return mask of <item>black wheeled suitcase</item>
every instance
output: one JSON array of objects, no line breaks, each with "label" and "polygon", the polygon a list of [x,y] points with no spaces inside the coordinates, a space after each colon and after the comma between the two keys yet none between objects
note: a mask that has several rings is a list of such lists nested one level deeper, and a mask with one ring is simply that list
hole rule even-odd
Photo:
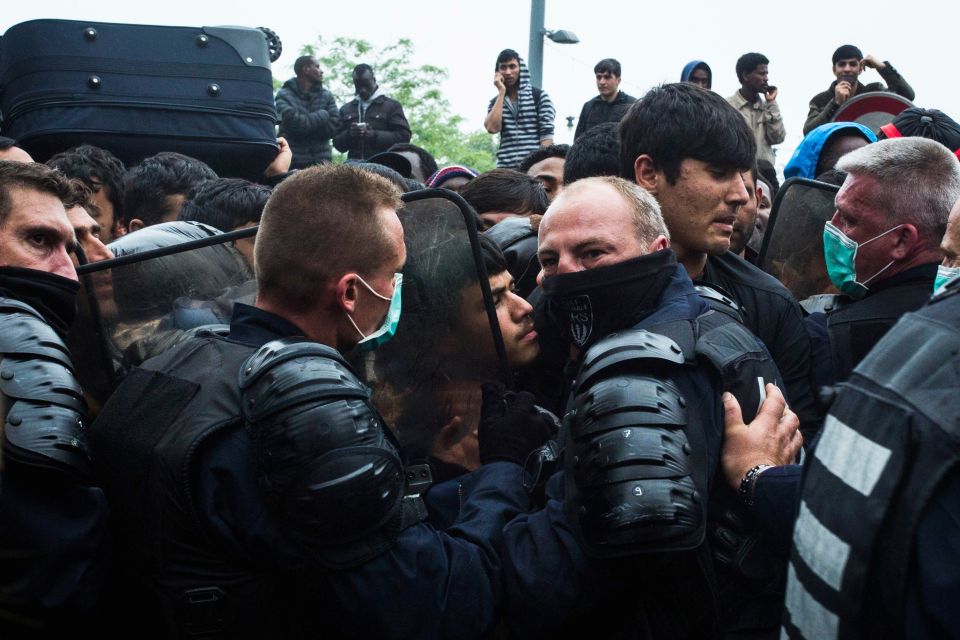
[{"label": "black wheeled suitcase", "polygon": [[0,40],[0,134],[13,138],[39,162],[82,142],[109,149],[129,166],[160,151],[175,151],[206,161],[219,175],[257,179],[276,154],[276,119],[270,55],[279,53],[279,43],[269,30],[234,27],[183,27],[132,25],[45,19],[25,22],[10,27]]}]

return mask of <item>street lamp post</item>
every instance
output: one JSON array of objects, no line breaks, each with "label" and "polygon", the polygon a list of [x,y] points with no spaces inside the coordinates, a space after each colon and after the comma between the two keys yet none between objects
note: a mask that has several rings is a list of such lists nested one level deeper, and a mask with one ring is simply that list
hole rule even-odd
[{"label": "street lamp post", "polygon": [[562,30],[550,31],[545,29],[545,0],[531,0],[531,11],[528,65],[532,85],[538,87],[542,86],[542,72],[543,62],[544,36],[559,44],[574,44],[580,41],[572,31]]}]

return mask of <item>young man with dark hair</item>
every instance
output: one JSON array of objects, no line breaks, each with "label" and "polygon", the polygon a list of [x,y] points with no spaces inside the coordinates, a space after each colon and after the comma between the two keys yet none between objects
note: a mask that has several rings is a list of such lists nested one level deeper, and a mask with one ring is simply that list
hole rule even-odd
[{"label": "young man with dark hair", "polygon": [[619,176],[619,144],[618,123],[604,123],[590,129],[571,146],[564,163],[564,183],[568,185],[583,178],[601,176]]},{"label": "young man with dark hair", "polygon": [[176,220],[183,202],[193,197],[197,188],[205,182],[217,179],[217,174],[207,165],[201,161],[175,152],[163,152],[147,158],[128,172],[124,185],[123,216],[125,226],[129,233],[150,225]]},{"label": "young man with dark hair", "polygon": [[355,67],[352,74],[356,98],[340,107],[340,130],[333,138],[333,144],[340,151],[346,153],[349,160],[363,160],[388,149],[394,144],[410,142],[411,136],[410,127],[401,104],[380,91],[371,65],[361,63]]},{"label": "young man with dark hair", "polygon": [[599,95],[586,102],[581,111],[574,137],[575,141],[588,130],[600,124],[610,122],[618,123],[630,106],[637,99],[619,90],[621,79],[621,62],[611,58],[599,61],[595,66],[594,71]]},{"label": "young man with dark hair", "polygon": [[[222,231],[227,232],[259,224],[263,209],[271,194],[271,190],[267,187],[239,179],[221,178],[204,183],[198,188],[195,196],[183,204],[177,219],[183,221],[202,222]],[[236,240],[234,244],[244,257],[248,265],[252,268],[255,237]]]},{"label": "young man with dark hair", "polygon": [[[429,352],[436,358],[437,366],[424,377],[413,380],[413,393],[420,396],[396,425],[405,449],[413,456],[430,454],[435,480],[448,479],[479,467],[478,426],[482,386],[492,379],[500,379],[500,363],[490,326],[490,319],[466,237],[445,247],[461,255],[438,257],[445,273],[411,273],[412,278],[419,276],[418,291],[431,304],[384,349],[389,350],[396,346],[400,351],[389,352],[396,363],[424,362],[422,353]],[[533,307],[518,294],[505,257],[495,242],[484,234],[479,234],[479,245],[509,369],[513,372],[532,364],[540,352],[532,317]],[[392,386],[389,368],[383,375],[386,387]],[[392,393],[404,393],[401,389],[394,388]],[[401,375],[394,382],[410,377]]]},{"label": "young man with dark hair", "polygon": [[419,146],[408,143],[399,143],[391,146],[387,151],[396,153],[404,157],[410,162],[411,168],[411,178],[420,183],[425,184],[429,178],[438,170],[438,166],[433,156],[425,149]]},{"label": "young man with dark hair", "polygon": [[778,88],[768,85],[768,67],[769,61],[764,55],[751,52],[740,57],[736,64],[736,75],[742,87],[726,100],[743,115],[756,139],[758,151],[757,158],[775,163],[775,150],[773,146],[784,141],[786,134],[782,116],[777,102]]},{"label": "young man with dark hair", "polygon": [[531,86],[528,68],[517,52],[511,49],[505,49],[498,55],[495,70],[494,84],[499,94],[490,101],[484,125],[488,133],[500,135],[500,144],[497,154],[497,167],[514,169],[525,156],[540,147],[553,145],[555,108],[548,94],[540,88]]},{"label": "young man with dark hair", "polygon": [[551,201],[562,191],[564,184],[563,175],[566,155],[571,145],[565,144],[555,144],[537,150],[528,155],[521,163],[518,170],[539,181],[543,186],[549,200]]},{"label": "young man with dark hair", "polygon": [[276,107],[280,119],[279,134],[289,142],[293,157],[290,168],[297,169],[331,160],[330,138],[339,131],[340,113],[331,92],[322,86],[323,74],[315,57],[307,55],[297,58],[294,64],[295,77],[287,80],[276,95]]},{"label": "young man with dark hair", "polygon": [[765,343],[785,381],[787,398],[798,415],[803,429],[814,429],[818,421],[810,385],[810,342],[803,325],[801,309],[786,288],[777,280],[729,252],[737,210],[749,201],[742,174],[755,166],[756,141],[744,118],[720,96],[684,82],[656,87],[643,97],[621,122],[620,175],[634,180],[657,198],[671,235],[671,245],[692,279],[724,289],[740,307],[746,326]]},{"label": "young man with dark hair", "polygon": [[483,228],[487,229],[508,217],[543,214],[549,205],[549,201],[540,182],[524,174],[508,169],[495,169],[479,175],[460,189],[460,194],[474,209],[480,217]]},{"label": "young man with dark hair", "polygon": [[756,221],[763,194],[758,179],[758,172],[755,166],[749,171],[742,174],[748,197],[747,203],[738,208],[733,227],[733,232],[731,236],[731,245],[729,251],[743,258],[752,264],[756,263],[756,253],[748,246],[751,239],[756,230]]},{"label": "young man with dark hair", "polygon": [[[814,96],[810,101],[808,114],[803,130],[804,135],[818,126],[831,121],[841,105],[854,96],[877,91],[890,91],[898,94],[911,101],[915,98],[915,92],[889,61],[881,61],[871,54],[864,56],[861,50],[854,45],[846,44],[837,48],[832,57],[832,71],[836,79],[827,90]],[[859,82],[859,75],[868,68],[876,69],[886,83],[876,82],[865,85]]]},{"label": "young man with dark hair", "polygon": [[90,189],[91,193],[87,209],[89,213],[100,226],[100,239],[106,244],[125,233],[123,207],[126,168],[120,160],[109,151],[89,145],[81,145],[72,149],[55,155],[47,161],[47,165],[60,171],[66,176],[80,181]]}]

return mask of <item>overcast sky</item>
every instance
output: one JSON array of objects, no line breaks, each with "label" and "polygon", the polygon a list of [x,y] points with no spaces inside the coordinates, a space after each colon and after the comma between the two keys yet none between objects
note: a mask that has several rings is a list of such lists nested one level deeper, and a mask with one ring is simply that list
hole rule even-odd
[{"label": "overcast sky", "polygon": [[[623,63],[623,91],[638,97],[654,84],[678,80],[683,65],[691,59],[705,59],[714,71],[713,90],[727,97],[739,87],[734,72],[735,60],[746,51],[758,51],[770,58],[770,83],[778,86],[788,139],[779,147],[777,165],[783,165],[800,139],[809,99],[831,83],[831,54],[839,44],[852,43],[882,59],[890,60],[916,90],[918,106],[939,108],[960,120],[960,96],[953,43],[957,36],[957,3],[948,1],[839,3],[822,1],[734,3],[696,0],[605,2],[577,0],[546,0],[546,28],[574,30],[581,42],[573,46],[545,42],[543,87],[557,104],[557,142],[570,142],[573,130],[566,127],[565,116],[577,116],[584,101],[597,94],[591,69],[599,59],[615,57]],[[450,77],[443,85],[454,111],[466,117],[470,129],[480,129],[488,100],[496,94],[491,79],[496,55],[502,48],[513,48],[526,58],[529,41],[530,4],[521,0],[448,1],[430,0],[382,0],[306,2],[274,2],[239,0],[163,0],[151,2],[104,0],[82,3],[64,0],[33,2],[8,0],[0,14],[0,30],[29,19],[50,18],[148,24],[203,26],[217,25],[266,26],[280,34],[285,52],[274,65],[274,75],[282,79],[292,76],[291,66],[302,45],[339,36],[363,38],[380,47],[405,36],[415,43],[415,64],[430,63],[449,69]],[[863,75],[863,82],[880,80],[875,70]]]}]

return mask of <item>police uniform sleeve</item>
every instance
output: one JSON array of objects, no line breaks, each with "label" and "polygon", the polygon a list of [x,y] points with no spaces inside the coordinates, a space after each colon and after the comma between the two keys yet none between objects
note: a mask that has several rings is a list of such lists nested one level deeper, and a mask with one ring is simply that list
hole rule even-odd
[{"label": "police uniform sleeve", "polygon": [[532,513],[519,515],[506,525],[500,551],[503,563],[504,609],[507,625],[518,638],[554,637],[567,620],[593,610],[615,586],[609,575],[608,564],[589,557],[579,543],[564,508],[565,471],[561,470],[553,474],[546,484],[547,501],[543,508]]},{"label": "police uniform sleeve", "polygon": [[503,594],[501,577],[500,542],[506,523],[529,508],[528,496],[522,487],[520,466],[505,462],[492,463],[460,478],[461,511],[452,526],[441,532],[425,521],[404,529],[386,551],[358,566],[335,571],[308,560],[273,523],[263,501],[251,499],[258,489],[250,462],[252,455],[249,439],[241,432],[230,436],[204,453],[197,489],[198,512],[203,513],[207,532],[220,546],[243,557],[260,557],[266,552],[272,555],[271,562],[285,572],[314,575],[317,609],[323,620],[345,636],[380,638],[473,638],[481,635],[495,623]]},{"label": "police uniform sleeve", "polygon": [[329,575],[327,582],[338,604],[332,613],[337,627],[358,636],[392,638],[475,638],[487,634],[496,622],[504,596],[501,577],[500,543],[506,523],[529,509],[528,497],[522,485],[520,467],[509,462],[496,462],[484,466],[461,479],[463,501],[458,519],[446,530],[440,531],[425,522],[405,529],[390,549],[365,565]]},{"label": "police uniform sleeve", "polygon": [[960,472],[955,471],[937,492],[921,517],[917,531],[913,565],[908,575],[903,636],[921,640],[950,637],[957,637],[960,633],[960,609],[956,606],[960,599]]},{"label": "police uniform sleeve", "polygon": [[766,531],[773,550],[779,554],[786,555],[789,551],[794,520],[799,507],[803,467],[799,465],[786,465],[765,470],[757,477],[755,483],[752,509],[757,521]]},{"label": "police uniform sleeve", "polygon": [[[453,525],[442,532],[425,522],[403,518],[403,469],[364,388],[334,351],[317,343],[280,341],[263,346],[244,366],[241,377],[246,428],[203,464],[205,479],[199,483],[199,498],[213,534],[248,557],[256,557],[268,549],[277,567],[293,573],[315,572],[318,611],[345,634],[372,637],[475,637],[492,627],[500,598],[500,562],[496,549],[506,522],[530,507],[519,465],[503,462],[489,464],[461,479],[461,510]],[[240,473],[223,472],[239,464]],[[251,493],[263,499],[250,501]]]}]

